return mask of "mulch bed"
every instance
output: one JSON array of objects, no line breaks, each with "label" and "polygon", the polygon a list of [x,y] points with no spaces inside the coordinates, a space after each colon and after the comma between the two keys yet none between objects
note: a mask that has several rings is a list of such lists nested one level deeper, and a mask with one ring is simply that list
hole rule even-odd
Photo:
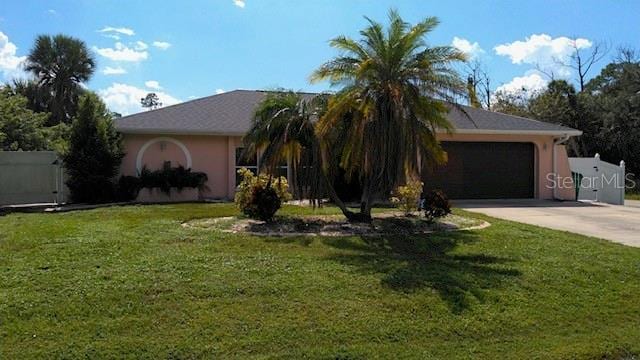
[{"label": "mulch bed", "polygon": [[488,222],[456,215],[450,215],[434,222],[428,222],[424,217],[414,216],[406,216],[401,213],[384,213],[375,215],[371,224],[365,223],[351,223],[346,221],[343,216],[280,216],[269,222],[243,218],[231,217],[192,220],[183,224],[183,226],[194,228],[218,230],[230,233],[247,233],[252,235],[267,236],[342,236],[396,234],[401,235],[422,234],[443,231],[450,231],[471,230],[484,228],[490,225]]}]

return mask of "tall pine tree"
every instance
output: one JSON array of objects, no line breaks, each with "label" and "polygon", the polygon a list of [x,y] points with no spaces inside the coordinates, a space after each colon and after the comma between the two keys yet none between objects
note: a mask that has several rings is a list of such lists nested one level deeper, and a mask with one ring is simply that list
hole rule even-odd
[{"label": "tall pine tree", "polygon": [[69,177],[67,184],[71,193],[72,202],[97,203],[112,201],[114,194],[114,178],[118,173],[123,154],[120,134],[115,131],[110,114],[105,105],[94,93],[88,93],[81,98],[77,115],[73,122],[68,153],[64,157],[65,167]]}]

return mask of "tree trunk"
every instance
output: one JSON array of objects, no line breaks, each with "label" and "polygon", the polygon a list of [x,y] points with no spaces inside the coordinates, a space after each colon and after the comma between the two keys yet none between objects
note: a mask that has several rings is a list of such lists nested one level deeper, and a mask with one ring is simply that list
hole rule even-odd
[{"label": "tree trunk", "polygon": [[583,152],[578,141],[574,138],[576,137],[572,137],[569,142],[574,153],[576,157],[583,157]]},{"label": "tree trunk", "polygon": [[356,214],[356,220],[354,221],[360,222],[372,223],[372,218],[371,213],[373,201],[369,195],[366,200],[364,200],[361,204],[361,212],[358,214]]},{"label": "tree trunk", "polygon": [[322,170],[321,172],[321,176],[327,190],[330,200],[339,207],[342,212],[348,221],[354,221],[356,214],[349,210],[344,203],[338,196],[333,186],[326,175]]},{"label": "tree trunk", "polygon": [[365,222],[369,223],[372,221],[371,214],[372,203],[373,197],[372,190],[372,186],[371,182],[367,179],[365,179],[365,183],[363,187],[363,191],[361,199],[360,213],[356,215],[356,219],[353,221],[361,222]]}]

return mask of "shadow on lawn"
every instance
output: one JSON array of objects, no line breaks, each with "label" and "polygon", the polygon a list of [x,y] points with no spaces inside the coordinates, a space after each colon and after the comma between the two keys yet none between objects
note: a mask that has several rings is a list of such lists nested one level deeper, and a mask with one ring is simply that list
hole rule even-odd
[{"label": "shadow on lawn", "polygon": [[473,297],[482,303],[484,299],[484,290],[499,286],[506,279],[521,275],[519,270],[506,266],[512,260],[483,254],[449,254],[458,244],[476,241],[478,236],[471,232],[448,232],[417,236],[401,236],[332,238],[326,238],[322,241],[329,246],[346,251],[329,257],[331,260],[354,267],[360,272],[382,274],[382,285],[397,291],[409,292],[424,288],[433,288],[449,306],[452,312],[459,313],[471,306]]}]

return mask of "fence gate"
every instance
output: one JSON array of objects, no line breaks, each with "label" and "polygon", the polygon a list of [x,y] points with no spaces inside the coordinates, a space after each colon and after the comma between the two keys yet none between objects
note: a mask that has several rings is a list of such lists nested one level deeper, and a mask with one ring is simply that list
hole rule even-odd
[{"label": "fence gate", "polygon": [[66,189],[64,185],[63,172],[61,162],[54,151],[14,152],[0,151],[0,205],[10,205],[44,203],[60,203],[65,202]]},{"label": "fence gate", "polygon": [[598,153],[592,158],[569,158],[570,167],[572,172],[580,175],[575,177],[580,179],[578,196],[578,200],[584,200],[597,201],[617,205],[624,205],[625,193],[625,166],[624,161],[621,161],[619,166],[601,160]]}]

